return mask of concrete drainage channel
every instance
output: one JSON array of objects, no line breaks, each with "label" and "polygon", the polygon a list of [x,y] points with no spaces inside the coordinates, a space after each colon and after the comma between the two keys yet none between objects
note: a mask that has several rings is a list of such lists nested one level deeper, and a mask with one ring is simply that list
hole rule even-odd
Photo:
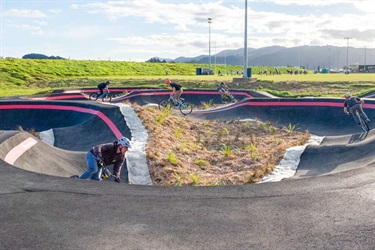
[{"label": "concrete drainage channel", "polygon": [[132,107],[126,104],[116,103],[118,104],[111,104],[119,107],[121,112],[123,115],[127,125],[129,127],[132,136],[131,141],[132,148],[128,151],[126,155],[127,161],[129,184],[147,185],[151,185],[152,183],[148,167],[145,151],[148,135],[147,131]]}]

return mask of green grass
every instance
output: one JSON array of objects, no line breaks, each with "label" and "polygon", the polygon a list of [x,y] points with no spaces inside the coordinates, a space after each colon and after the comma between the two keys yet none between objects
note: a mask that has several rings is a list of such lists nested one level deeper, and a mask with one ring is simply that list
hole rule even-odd
[{"label": "green grass", "polygon": [[[226,81],[232,89],[248,89],[265,91],[281,97],[326,96],[340,96],[346,92],[350,92],[354,95],[360,96],[375,91],[375,74],[323,74],[289,75],[285,74],[286,68],[277,68],[284,74],[271,76],[253,74],[252,78],[258,79],[255,83],[232,84],[233,78],[241,78],[241,75],[196,75],[196,68],[208,67],[203,64],[177,63],[149,63],[109,61],[73,60],[42,60],[20,59],[0,59],[0,86],[2,90],[0,96],[12,96],[42,94],[47,94],[57,89],[73,88],[96,87],[99,82],[109,79],[112,83],[110,87],[146,87],[167,88],[164,81],[168,78],[183,85],[185,89],[216,89],[217,82]],[[242,71],[243,66],[215,65],[216,71],[226,72],[235,71]],[[254,66],[251,71],[255,73],[266,70],[273,70],[275,67]],[[170,72],[167,77],[166,71]]]},{"label": "green grass", "polygon": [[167,157],[167,160],[173,165],[177,165],[178,161],[176,155],[172,152],[170,152]]},{"label": "green grass", "polygon": [[354,73],[350,74],[318,74],[296,75],[286,75],[264,76],[254,75],[258,80],[279,82],[286,81],[311,82],[323,82],[321,83],[328,82],[363,82],[370,81],[375,82],[375,74],[361,74]]}]

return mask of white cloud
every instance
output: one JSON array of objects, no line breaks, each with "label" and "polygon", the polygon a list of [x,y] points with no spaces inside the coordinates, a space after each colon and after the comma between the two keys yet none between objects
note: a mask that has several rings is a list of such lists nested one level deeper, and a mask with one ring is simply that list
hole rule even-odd
[{"label": "white cloud", "polygon": [[373,0],[322,0],[302,0],[304,1],[298,0],[252,0],[250,1],[263,2],[272,2],[276,4],[283,5],[290,5],[292,4],[304,6],[325,6],[341,4],[347,4],[364,5],[373,4]]},{"label": "white cloud", "polygon": [[40,21],[36,20],[33,22],[39,26],[47,26],[48,24],[48,23],[44,21]]},{"label": "white cloud", "polygon": [[[202,54],[208,54],[208,37],[209,25],[207,21],[208,16],[213,19],[210,26],[212,47],[212,53],[227,49],[237,49],[242,47],[244,42],[244,10],[243,0],[218,1],[214,0],[191,1],[187,0],[132,0],[116,1],[92,1],[61,2],[57,6],[52,3],[48,6],[26,10],[11,8],[6,12],[8,17],[46,17],[45,13],[63,13],[65,18],[60,15],[48,15],[48,22],[32,22],[36,26],[15,24],[17,22],[23,22],[21,18],[4,18],[3,23],[7,26],[11,23],[18,29],[28,30],[34,34],[40,34],[44,31],[43,40],[51,41],[51,46],[56,46],[56,50],[66,50],[71,51],[77,44],[84,45],[88,44],[95,49],[95,58],[108,56],[112,58],[127,57],[148,59],[154,56],[158,56],[174,58],[180,56],[196,56]],[[375,0],[248,0],[248,46],[254,48],[276,45],[284,46],[325,45],[347,46],[343,36],[353,37],[349,44],[354,47],[375,47],[374,26],[375,14],[373,10]],[[267,9],[260,11],[261,3],[267,3]],[[15,29],[3,34],[17,33]],[[289,6],[288,11],[282,12]],[[81,50],[76,53],[81,55]],[[254,5],[257,1],[258,7]]]},{"label": "white cloud", "polygon": [[10,10],[5,12],[4,16],[9,17],[26,18],[43,18],[47,16],[42,12],[38,10],[20,9],[12,9]]},{"label": "white cloud", "polygon": [[359,10],[365,12],[372,14],[373,20],[374,22],[375,16],[375,1],[371,0],[360,0],[358,1],[352,1],[353,6]]},{"label": "white cloud", "polygon": [[[87,4],[80,7],[91,13],[101,13],[119,20],[128,16],[139,17],[141,21],[152,24],[159,23],[163,25],[173,24],[175,28],[169,30],[165,35],[156,31],[139,36],[131,36],[110,38],[119,44],[117,52],[129,53],[135,49],[141,53],[152,52],[156,55],[160,53],[166,53],[171,56],[194,56],[200,54],[207,54],[207,30],[208,26],[207,17],[211,17],[213,21],[211,25],[211,36],[212,46],[218,52],[224,49],[239,48],[243,46],[244,18],[244,10],[237,7],[224,7],[221,2],[209,3],[205,5],[198,3],[168,3],[164,4],[153,0],[148,1],[126,2],[113,2],[109,4]],[[373,22],[364,22],[368,17],[364,16],[361,20],[357,16],[346,14],[336,18],[326,13],[315,17],[314,13],[304,16],[297,14],[287,14],[272,12],[256,12],[250,9],[248,21],[249,29],[248,34],[249,46],[256,48],[275,45],[287,46],[318,45],[333,45],[344,46],[345,42],[340,35],[345,30],[353,30],[359,27],[364,30],[370,29]],[[319,2],[327,5],[343,3],[350,1],[305,1],[273,0],[274,3],[290,4],[292,3],[308,5],[315,5]]]},{"label": "white cloud", "polygon": [[34,35],[39,35],[43,34],[43,31],[40,26],[36,26],[24,24],[11,24],[8,26],[14,29],[17,29],[22,30],[28,32],[29,32]]},{"label": "white cloud", "polygon": [[320,7],[336,5],[344,4],[348,4],[353,6],[353,8],[358,10],[364,12],[370,13],[374,15],[375,13],[375,1],[373,0],[253,0],[251,1],[264,2],[272,2],[279,5],[289,5],[293,4],[301,6],[307,6]]},{"label": "white cloud", "polygon": [[48,12],[54,14],[61,13],[62,11],[63,10],[55,9],[49,9]]}]

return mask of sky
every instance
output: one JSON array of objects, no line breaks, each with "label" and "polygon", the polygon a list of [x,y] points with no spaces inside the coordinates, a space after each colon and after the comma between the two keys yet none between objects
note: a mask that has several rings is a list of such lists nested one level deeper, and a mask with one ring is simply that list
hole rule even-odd
[{"label": "sky", "polygon": [[[227,49],[239,49],[244,47],[245,35],[245,0],[135,0],[112,1],[86,0],[0,0],[0,57],[10,57],[21,58],[24,54],[34,53],[80,60],[146,61],[153,57],[175,59],[181,56],[194,57],[201,55],[213,55]],[[247,0],[247,44],[249,48],[258,48],[275,45],[288,47],[305,46],[332,46],[364,48],[375,48],[375,0]],[[213,19],[209,25],[208,18]]]}]

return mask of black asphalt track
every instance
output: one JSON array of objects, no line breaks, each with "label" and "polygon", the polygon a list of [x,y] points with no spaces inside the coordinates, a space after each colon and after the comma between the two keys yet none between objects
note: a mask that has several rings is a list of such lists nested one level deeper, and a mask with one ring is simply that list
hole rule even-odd
[{"label": "black asphalt track", "polygon": [[[343,99],[313,98],[283,99],[279,98],[246,98],[234,104],[212,110],[197,110],[191,115],[200,119],[219,120],[248,119],[250,118],[262,121],[269,121],[276,126],[280,127],[284,126],[295,125],[295,129],[303,131],[307,130],[313,134],[322,136],[333,135],[343,135],[357,133],[361,131],[356,125],[352,116],[346,116],[343,112]],[[371,99],[365,99],[366,104],[364,110],[371,120],[375,121],[375,100]],[[375,126],[370,124],[371,128]]]},{"label": "black asphalt track", "polygon": [[55,146],[63,149],[79,151],[86,151],[97,144],[115,140],[122,135],[130,138],[130,132],[118,107],[93,102],[81,101],[46,101],[12,100],[0,100],[0,130],[16,130],[21,128],[25,131],[29,131],[34,130],[38,132],[47,130],[52,128],[55,139]]},{"label": "black asphalt track", "polygon": [[[112,113],[117,113],[116,108],[85,101],[38,101],[27,100],[15,102],[7,99],[0,102],[1,129],[0,134],[0,249],[310,249],[375,249],[375,189],[374,132],[361,133],[351,119],[342,114],[342,99],[285,99],[253,98],[242,100],[236,104],[213,110],[193,111],[196,117],[202,119],[236,119],[255,118],[271,121],[281,125],[291,123],[321,135],[327,135],[320,146],[309,146],[303,154],[295,177],[278,182],[236,186],[190,187],[165,187],[143,186],[71,179],[57,174],[59,165],[65,171],[76,171],[82,167],[85,147],[80,145],[76,150],[66,149],[70,145],[59,147],[50,146],[38,140],[34,147],[11,164],[4,161],[6,153],[11,147],[31,136],[14,128],[20,125],[25,129],[43,130],[56,127],[64,131],[65,136],[77,137],[89,144],[101,143],[101,139],[96,136],[78,136],[83,130],[75,128],[87,125],[88,134],[97,134],[98,127],[107,130],[105,137],[113,138],[117,132],[129,136],[127,125]],[[115,129],[101,118],[95,118],[83,111],[95,110],[114,120]],[[366,113],[375,121],[374,103],[370,98],[366,103]],[[35,106],[30,111],[20,111],[21,106],[9,106],[21,103],[27,105],[44,105],[41,110]],[[45,113],[48,105],[60,105],[66,108],[55,110],[52,117]],[[55,165],[50,174],[42,174],[34,169],[40,166],[43,170]],[[65,114],[66,109],[82,115]],[[138,95],[139,102],[146,95]],[[28,123],[29,119],[38,119],[33,123]],[[45,126],[43,119],[37,116],[46,117]]]}]

